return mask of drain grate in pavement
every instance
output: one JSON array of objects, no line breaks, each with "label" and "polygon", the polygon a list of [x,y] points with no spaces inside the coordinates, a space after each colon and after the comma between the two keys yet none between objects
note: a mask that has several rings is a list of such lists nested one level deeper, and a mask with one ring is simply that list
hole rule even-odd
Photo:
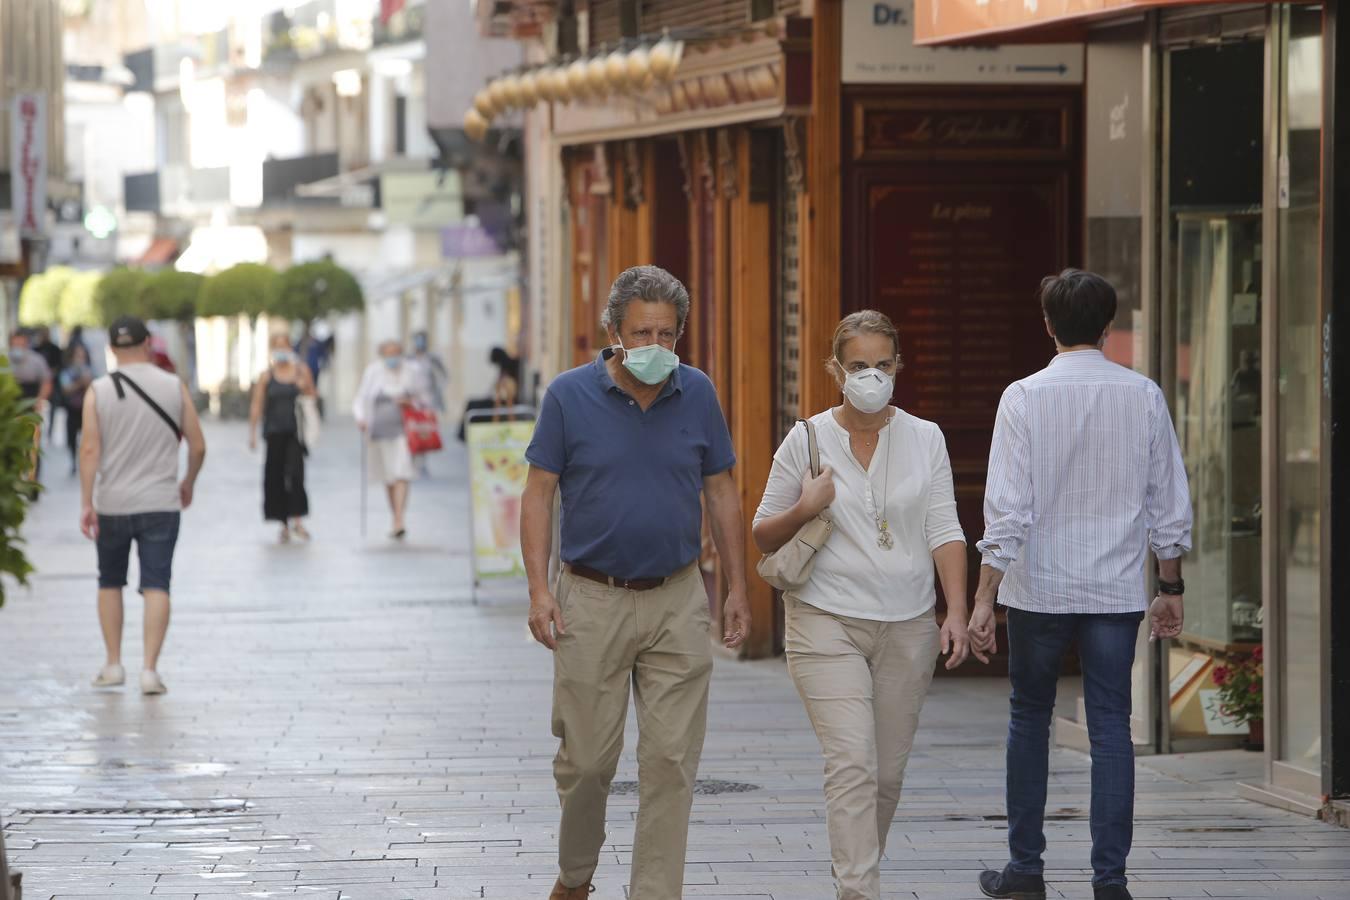
[{"label": "drain grate in pavement", "polygon": [[40,808],[19,808],[12,811],[11,817],[49,816],[67,818],[93,817],[102,818],[118,817],[131,818],[180,818],[213,817],[242,813],[246,810],[246,804],[242,803],[237,805],[214,807],[124,807]]},{"label": "drain grate in pavement", "polygon": [[[752,784],[709,779],[707,780],[697,780],[694,785],[693,793],[697,795],[716,795],[742,793],[759,790],[760,786]],[[629,795],[638,793],[638,781],[616,781],[611,783],[610,795]]]}]

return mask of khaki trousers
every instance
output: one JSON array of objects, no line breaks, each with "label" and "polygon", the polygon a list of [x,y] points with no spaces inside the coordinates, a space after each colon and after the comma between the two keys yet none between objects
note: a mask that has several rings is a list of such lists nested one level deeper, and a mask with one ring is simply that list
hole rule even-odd
[{"label": "khaki trousers", "polygon": [[880,900],[879,864],[899,799],[903,777],[924,699],[931,682],[939,650],[939,630],[932,612],[905,622],[881,622],[834,615],[787,596],[786,603],[786,648],[788,667],[824,753],[827,826],[839,900]]},{"label": "khaki trousers", "polygon": [[640,593],[599,584],[562,571],[557,595],[566,628],[555,651],[553,734],[561,740],[553,769],[562,809],[559,839],[560,879],[565,886],[574,887],[591,881],[605,838],[605,816],[609,789],[622,749],[630,682],[637,712],[639,799],[629,896],[635,900],[677,900],[681,898],[692,791],[705,734],[711,660],[707,595],[697,566],[689,566],[661,588]]}]

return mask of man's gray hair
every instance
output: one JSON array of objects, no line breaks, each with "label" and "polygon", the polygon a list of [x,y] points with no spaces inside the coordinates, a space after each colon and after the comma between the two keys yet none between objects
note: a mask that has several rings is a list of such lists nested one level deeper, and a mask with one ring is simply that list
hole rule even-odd
[{"label": "man's gray hair", "polygon": [[624,320],[629,303],[635,298],[648,302],[665,302],[675,306],[677,315],[677,335],[683,333],[690,309],[690,298],[684,285],[674,276],[662,268],[650,264],[628,268],[618,276],[613,283],[601,321],[603,327],[619,330]]}]

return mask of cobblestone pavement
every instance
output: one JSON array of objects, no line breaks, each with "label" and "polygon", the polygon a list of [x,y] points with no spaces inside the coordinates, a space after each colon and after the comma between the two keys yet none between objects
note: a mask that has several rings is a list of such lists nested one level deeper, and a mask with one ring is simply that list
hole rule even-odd
[{"label": "cobblestone pavement", "polygon": [[[0,616],[0,800],[13,859],[25,874],[26,897],[162,897],[544,898],[552,883],[557,805],[550,774],[550,662],[527,637],[520,594],[475,607],[470,601],[463,459],[455,449],[433,461],[433,479],[414,485],[410,541],[401,547],[385,540],[382,499],[371,491],[371,539],[358,534],[358,444],[351,428],[331,428],[311,465],[314,543],[279,546],[260,518],[260,457],[246,454],[241,426],[209,425],[211,452],[195,506],[186,516],[175,581],[175,617],[161,669],[171,693],[152,699],[130,690],[96,692],[86,685],[102,660],[94,606],[94,551],[76,533],[77,492],[54,453],[50,490],[35,511],[29,531],[39,572],[31,591],[13,590]],[[694,806],[685,896],[824,900],[832,896],[818,750],[781,662],[718,661],[702,778],[754,786],[742,792],[701,795]],[[1136,897],[1350,898],[1350,832],[1236,799],[1226,770],[1247,760],[1217,755],[1205,779],[1180,780],[1141,766],[1132,889]],[[1005,687],[989,680],[939,680],[931,693],[884,868],[886,898],[973,898],[977,870],[1004,862],[1001,739],[1006,719]],[[1048,861],[1054,896],[1089,898],[1086,758],[1074,751],[1055,751]],[[616,795],[595,898],[623,898],[637,799]],[[127,600],[129,681],[139,669],[139,602]],[[618,778],[636,778],[630,750]]]}]

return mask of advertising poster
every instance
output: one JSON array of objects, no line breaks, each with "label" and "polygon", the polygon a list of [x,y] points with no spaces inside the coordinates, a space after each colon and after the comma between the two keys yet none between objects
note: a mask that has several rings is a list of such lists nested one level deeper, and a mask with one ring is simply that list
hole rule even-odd
[{"label": "advertising poster", "polygon": [[511,578],[524,578],[525,572],[519,538],[521,501],[529,466],[525,460],[525,452],[533,433],[534,421],[490,422],[469,422],[466,431],[472,499],[473,561],[476,580]]}]

